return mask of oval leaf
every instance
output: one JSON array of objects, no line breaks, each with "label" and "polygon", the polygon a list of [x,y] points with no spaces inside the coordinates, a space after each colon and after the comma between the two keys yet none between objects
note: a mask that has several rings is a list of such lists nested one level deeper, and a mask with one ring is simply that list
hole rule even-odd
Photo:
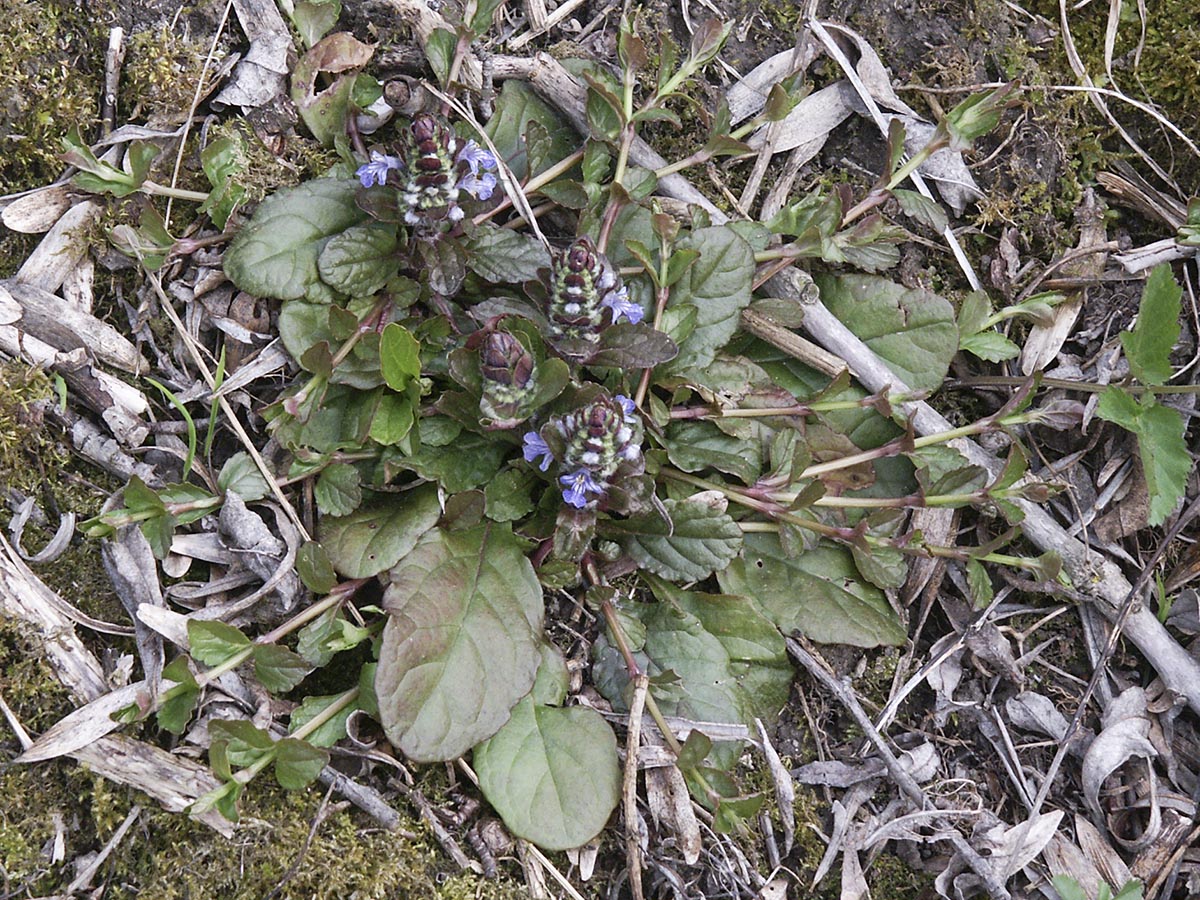
[{"label": "oval leaf", "polygon": [[610,727],[596,711],[579,706],[566,709],[537,705],[529,697],[519,702],[510,719],[495,736],[475,748],[473,759],[481,790],[513,833],[547,850],[563,850],[578,847],[596,836],[603,828],[620,799],[621,778],[615,737]]},{"label": "oval leaf", "polygon": [[784,633],[799,631],[814,641],[872,647],[883,644],[895,645],[902,644],[907,634],[880,589],[861,581],[850,553],[843,548],[821,545],[790,559],[784,552],[776,534],[746,534],[744,554],[717,577],[724,592],[754,598]]},{"label": "oval leaf", "polygon": [[342,293],[355,297],[369,297],[382,288],[399,269],[399,259],[396,254],[397,238],[395,225],[376,222],[370,222],[351,227],[330,239],[323,248],[318,259],[318,270],[323,281]]},{"label": "oval leaf", "polygon": [[725,567],[738,555],[742,546],[742,533],[736,522],[725,512],[724,504],[715,505],[694,498],[681,502],[668,499],[665,504],[671,518],[669,523],[656,513],[611,523],[611,530],[622,536],[618,538],[626,553],[643,568],[664,578],[677,581],[698,581]]},{"label": "oval leaf", "polygon": [[697,310],[697,323],[695,329],[679,348],[679,354],[671,365],[671,371],[680,371],[689,367],[703,367],[712,362],[718,352],[733,336],[738,326],[740,312],[749,305],[755,267],[754,252],[745,240],[728,228],[716,226],[696,231],[679,240],[675,250],[695,250],[700,254],[672,290],[670,307],[692,304]]},{"label": "oval leaf", "polygon": [[498,731],[519,699],[531,690],[541,658],[539,637],[543,615],[542,593],[532,566],[509,528],[488,523],[466,531],[451,532],[435,529],[424,534],[415,548],[393,569],[383,604],[390,614],[384,633],[375,683],[381,722],[390,741],[417,763],[454,759]]},{"label": "oval leaf", "polygon": [[367,216],[355,203],[356,182],[352,180],[317,179],[279,191],[261,203],[250,222],[236,235],[224,257],[225,273],[239,288],[257,296],[284,299],[296,299],[307,296],[311,300],[328,302],[331,294],[318,275],[317,259],[329,238],[364,220]]},{"label": "oval leaf", "polygon": [[371,577],[393,566],[413,548],[421,536],[435,525],[441,513],[436,485],[425,485],[400,494],[379,495],[348,516],[321,520],[321,540],[334,567],[347,578]]},{"label": "oval leaf", "polygon": [[910,289],[883,277],[864,275],[847,275],[838,277],[820,276],[817,280],[822,300],[832,313],[860,338],[915,390],[934,390],[940,386],[960,342],[952,305],[941,296],[920,288]]}]

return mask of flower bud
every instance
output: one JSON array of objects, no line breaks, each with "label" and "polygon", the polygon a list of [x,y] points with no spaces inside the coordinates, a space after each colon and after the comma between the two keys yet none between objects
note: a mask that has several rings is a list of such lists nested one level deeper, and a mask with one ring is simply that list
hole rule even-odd
[{"label": "flower bud", "polygon": [[495,158],[474,141],[460,139],[447,122],[431,114],[421,114],[414,118],[409,128],[403,159],[373,153],[371,161],[359,169],[357,174],[365,187],[389,183],[389,172],[395,168],[405,173],[399,180],[406,224],[417,226],[437,226],[444,222],[456,224],[466,216],[459,203],[463,195],[482,200],[490,198],[497,184]]},{"label": "flower bud", "polygon": [[547,313],[551,322],[551,337],[597,343],[604,326],[624,316],[636,324],[643,316],[642,308],[628,299],[628,292],[610,261],[599,252],[589,237],[579,238],[563,251],[552,256],[550,295]]},{"label": "flower bud", "polygon": [[532,355],[517,337],[506,332],[496,331],[488,334],[480,347],[479,356],[483,390],[480,405],[482,413],[489,418],[505,423],[504,427],[509,427],[524,418],[520,414],[522,406],[531,400],[536,391],[536,366]]},{"label": "flower bud", "polygon": [[565,443],[561,464],[564,473],[560,478],[565,502],[581,509],[604,495],[622,466],[631,472],[640,470],[644,464],[641,449],[643,430],[632,401],[620,395],[611,398],[600,396],[583,407],[557,419],[555,424]]}]

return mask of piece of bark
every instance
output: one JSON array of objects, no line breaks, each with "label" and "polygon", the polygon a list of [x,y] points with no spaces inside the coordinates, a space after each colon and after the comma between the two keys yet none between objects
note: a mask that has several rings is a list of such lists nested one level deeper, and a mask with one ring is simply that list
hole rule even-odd
[{"label": "piece of bark", "polygon": [[99,222],[104,206],[95,200],[86,200],[68,208],[50,229],[36,248],[25,260],[15,276],[15,280],[52,292],[57,291],[70,274],[90,251],[93,241],[92,231]]},{"label": "piece of bark", "polygon": [[16,301],[23,313],[19,326],[26,335],[34,337],[59,350],[68,352],[80,348],[85,349],[99,361],[122,371],[132,374],[140,374],[149,371],[150,366],[134,345],[112,326],[39,286],[18,279],[0,281],[0,291],[5,292]]}]

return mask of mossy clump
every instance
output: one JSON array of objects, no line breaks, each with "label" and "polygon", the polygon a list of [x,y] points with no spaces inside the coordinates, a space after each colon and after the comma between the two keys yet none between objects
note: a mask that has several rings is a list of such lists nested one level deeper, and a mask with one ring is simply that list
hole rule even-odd
[{"label": "mossy clump", "polygon": [[43,425],[45,405],[52,400],[54,390],[52,380],[40,369],[18,361],[0,364],[0,482],[25,494],[35,493],[45,480],[46,468],[61,466],[66,460],[65,453],[48,437]]},{"label": "mossy clump", "polygon": [[[1119,90],[1135,100],[1153,105],[1195,143],[1200,143],[1200,41],[1200,22],[1194,4],[1185,0],[1167,0],[1147,8],[1144,43],[1135,7],[1125,6],[1117,30],[1112,61],[1113,84],[1108,84],[1104,61],[1104,45],[1110,7],[1094,4],[1073,11],[1068,18],[1070,33],[1087,72],[1098,85]],[[1200,192],[1200,160],[1150,116],[1127,103],[1107,97],[1108,108],[1157,163],[1173,174],[1185,192]],[[1031,7],[1058,25],[1058,5],[1040,0]],[[1070,72],[1060,40],[1056,61],[1068,83],[1077,83],[1077,78]],[[1124,142],[1114,134],[1113,143],[1123,152],[1128,152]]]},{"label": "mossy clump", "polygon": [[53,180],[64,167],[58,159],[61,137],[74,125],[86,130],[96,119],[104,69],[105,25],[111,4],[107,0],[87,5],[61,0],[7,0],[3,5],[5,21],[0,37],[0,142],[5,149],[0,155],[0,196]]},{"label": "mossy clump", "polygon": [[[122,887],[109,895],[116,900],[135,896],[143,900],[187,900],[199,897],[220,897],[226,900],[259,900],[272,894],[280,898],[386,900],[398,897],[437,900],[513,900],[527,895],[524,886],[504,877],[489,881],[469,873],[459,873],[418,821],[403,819],[398,833],[382,830],[352,810],[343,810],[326,817],[307,841],[322,798],[317,790],[293,794],[257,782],[244,799],[241,823],[231,841],[187,817],[154,811],[139,837],[111,859],[107,872],[109,883]],[[112,789],[118,801],[109,811],[108,820],[128,806],[127,791]]]},{"label": "mossy clump", "polygon": [[[129,98],[134,105],[125,117],[134,121],[144,120],[160,124],[181,122],[188,116],[199,83],[206,70],[207,47],[163,23],[159,28],[132,34],[129,38],[123,72],[122,96]],[[221,58],[220,53],[211,60],[206,76],[211,79],[218,70]]]}]

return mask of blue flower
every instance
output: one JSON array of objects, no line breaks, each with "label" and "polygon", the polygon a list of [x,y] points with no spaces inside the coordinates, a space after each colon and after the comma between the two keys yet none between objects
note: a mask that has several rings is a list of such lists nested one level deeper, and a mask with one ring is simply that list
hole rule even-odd
[{"label": "blue flower", "polygon": [[458,189],[466,192],[479,200],[488,200],[493,194],[497,184],[497,177],[493,174],[486,172],[480,176],[473,172],[467,172],[459,181],[457,185]]},{"label": "blue flower", "polygon": [[619,290],[610,292],[602,301],[601,305],[613,311],[613,323],[617,322],[622,316],[626,317],[631,324],[638,324],[645,314],[641,306],[628,298],[628,288],[622,286]]},{"label": "blue flower", "polygon": [[523,454],[526,461],[531,463],[540,456],[542,457],[539,467],[542,472],[547,471],[553,459],[553,455],[548,445],[541,437],[537,431],[529,431],[523,437]]},{"label": "blue flower", "polygon": [[474,140],[468,140],[463,148],[457,155],[457,162],[467,164],[471,175],[478,175],[481,169],[488,171],[495,170],[497,166],[496,160],[492,153],[484,149]]},{"label": "blue flower", "polygon": [[371,151],[371,161],[360,167],[356,172],[363,187],[368,188],[377,183],[380,187],[385,185],[389,171],[394,169],[398,170],[403,168],[403,163],[399,158],[382,154],[377,151]]},{"label": "blue flower", "polygon": [[566,503],[578,509],[584,508],[590,501],[589,494],[603,495],[605,488],[592,477],[592,473],[586,468],[582,468],[573,473],[560,476],[559,481],[564,487],[563,496]]},{"label": "blue flower", "polygon": [[613,398],[621,407],[627,420],[635,414],[636,405],[633,400],[621,394],[615,394]]}]

